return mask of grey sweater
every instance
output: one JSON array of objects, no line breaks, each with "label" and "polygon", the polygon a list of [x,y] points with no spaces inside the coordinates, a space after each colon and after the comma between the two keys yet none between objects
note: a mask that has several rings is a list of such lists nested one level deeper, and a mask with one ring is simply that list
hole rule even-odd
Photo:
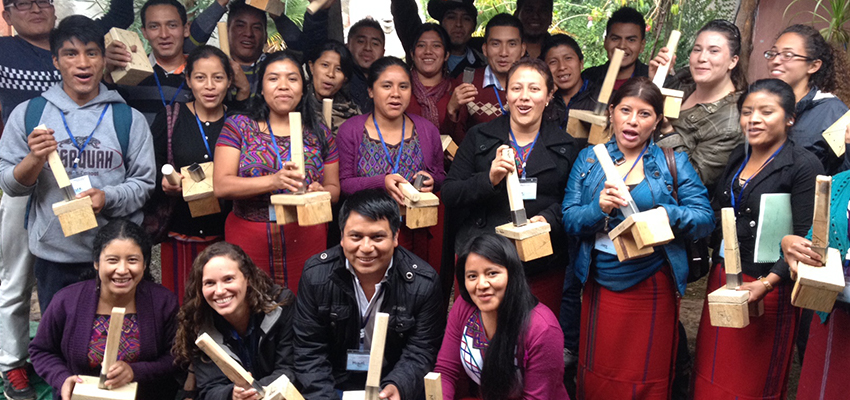
[{"label": "grey sweater", "polygon": [[[99,95],[83,106],[77,105],[64,91],[61,81],[42,94],[47,100],[40,122],[55,131],[59,154],[71,178],[82,175],[89,176],[92,187],[105,191],[105,205],[97,217],[98,226],[103,227],[111,218],[126,217],[137,223],[142,221],[141,209],[154,187],[155,165],[151,134],[145,119],[138,111],[132,110],[132,120],[127,154],[123,155],[115,132],[112,111],[107,110],[101,123],[96,124],[105,106],[125,102],[117,92],[108,90],[101,83]],[[52,211],[53,204],[65,200],[46,162],[34,186],[24,186],[15,179],[13,170],[30,151],[27,142],[28,132],[24,132],[27,101],[17,106],[10,116],[0,143],[0,188],[9,196],[32,196],[32,203],[27,227],[30,251],[37,257],[54,262],[73,263],[92,262],[92,244],[97,228],[65,238],[57,218]],[[60,113],[64,113],[68,126],[79,144],[83,144],[96,125],[92,140],[85,148],[76,171],[71,169],[77,150],[64,126]]]}]

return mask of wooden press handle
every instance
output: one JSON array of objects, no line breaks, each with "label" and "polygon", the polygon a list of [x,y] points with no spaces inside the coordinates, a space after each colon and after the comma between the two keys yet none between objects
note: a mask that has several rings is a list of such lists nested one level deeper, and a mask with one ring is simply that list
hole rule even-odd
[{"label": "wooden press handle", "polygon": [[673,56],[675,55],[677,47],[681,34],[681,32],[677,30],[672,30],[666,47],[670,50],[669,55],[671,60],[666,65],[659,66],[653,79],[653,83],[660,89],[663,88],[664,83],[673,62]]},{"label": "wooden press handle", "polygon": [[614,89],[614,85],[621,66],[624,55],[624,51],[620,49],[615,49],[609,64],[598,99],[598,102],[602,104],[607,104]]}]

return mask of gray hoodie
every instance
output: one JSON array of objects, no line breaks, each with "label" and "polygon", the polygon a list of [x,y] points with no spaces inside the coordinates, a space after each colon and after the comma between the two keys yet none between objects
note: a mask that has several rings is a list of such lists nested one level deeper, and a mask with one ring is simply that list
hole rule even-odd
[{"label": "gray hoodie", "polygon": [[[82,145],[95,127],[106,104],[125,103],[120,95],[100,84],[98,96],[82,107],[78,105],[64,92],[61,81],[42,94],[47,100],[40,122],[54,131],[59,153],[71,179],[81,175],[89,176],[92,187],[103,190],[105,194],[104,208],[97,216],[98,227],[103,227],[111,218],[126,217],[137,223],[142,223],[142,207],[154,189],[155,165],[152,138],[147,122],[140,112],[132,110],[132,121],[127,154],[122,156],[121,149],[114,126],[112,109],[107,110],[82,155],[76,171],[71,169],[77,150],[65,128],[60,112],[64,113],[67,123],[77,142]],[[30,251],[37,257],[50,261],[64,263],[92,262],[92,244],[97,228],[65,238],[52,208],[53,204],[65,200],[47,163],[33,186],[28,187],[21,184],[14,178],[13,170],[30,151],[27,142],[28,132],[24,132],[27,101],[16,107],[10,116],[0,141],[0,188],[9,196],[33,196],[28,225]]]}]

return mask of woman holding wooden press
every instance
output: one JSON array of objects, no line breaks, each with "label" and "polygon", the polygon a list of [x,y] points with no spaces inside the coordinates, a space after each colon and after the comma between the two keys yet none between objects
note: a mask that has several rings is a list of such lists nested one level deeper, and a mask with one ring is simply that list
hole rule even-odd
[{"label": "woman holding wooden press", "polygon": [[[462,398],[467,395],[477,395],[484,400],[504,400],[517,398],[570,400],[563,383],[564,364],[562,359],[563,337],[556,316],[532,294],[525,277],[525,272],[514,245],[510,240],[494,233],[487,233],[475,238],[459,257],[456,276],[461,297],[454,304],[448,318],[448,324],[434,371],[442,375],[443,396],[447,399]],[[479,387],[478,393],[463,393],[467,379]]]},{"label": "woman holding wooden press", "polygon": [[[294,193],[303,188],[308,192],[330,191],[332,203],[339,198],[339,167],[335,141],[330,131],[321,121],[321,116],[304,97],[304,78],[298,60],[286,50],[268,55],[258,70],[261,84],[249,112],[227,118],[215,150],[214,188],[216,197],[233,200],[233,210],[227,218],[225,226],[225,240],[241,247],[249,254],[259,268],[267,272],[276,283],[296,292],[305,260],[326,248],[327,223],[303,227],[293,223],[278,226],[274,208],[270,202],[270,194]],[[304,159],[304,175],[300,174],[290,155],[290,112],[300,112],[303,125]]]},{"label": "woman holding wooden press", "polygon": [[177,325],[176,320],[178,304],[176,296],[167,289],[153,282],[148,268],[151,260],[151,241],[141,228],[128,220],[116,219],[101,227],[93,241],[93,254],[96,279],[88,280],[66,287],[58,292],[43,315],[36,335],[28,348],[35,372],[54,388],[54,399],[70,400],[75,385],[83,383],[80,374],[98,378],[101,373],[110,322],[113,308],[120,307],[125,309],[117,360],[106,372],[106,387],[119,388],[131,382],[138,382],[137,399],[173,399],[177,391],[176,369],[171,351]]},{"label": "woman holding wooden press", "polygon": [[[630,398],[651,399],[668,399],[677,344],[679,299],[685,291],[688,269],[685,241],[707,236],[715,225],[706,190],[684,153],[667,154],[650,139],[662,123],[663,97],[659,89],[647,78],[633,78],[622,85],[609,104],[609,124],[614,136],[604,146],[611,158],[619,176],[607,177],[593,149],[583,149],[572,170],[563,203],[563,222],[566,232],[580,240],[574,261],[576,275],[585,285],[583,296],[577,385],[579,398],[594,399]],[[651,254],[621,262],[608,233],[625,220],[623,209],[634,206],[641,212],[660,207],[666,215],[675,238],[667,244],[654,247]],[[617,188],[624,181],[634,202],[631,206]]]},{"label": "woman holding wooden press", "polygon": [[[522,263],[533,294],[554,313],[559,312],[564,275],[568,262],[568,241],[561,224],[560,202],[563,196],[567,176],[579,150],[574,139],[563,133],[556,122],[544,120],[543,113],[554,92],[554,82],[548,67],[538,59],[524,58],[514,65],[508,73],[507,88],[507,105],[510,112],[488,123],[478,125],[469,131],[461,144],[443,188],[442,196],[447,208],[456,207],[467,211],[466,219],[460,222],[456,242],[456,249],[463,249],[469,241],[482,234],[494,232],[496,227],[511,222],[511,213],[506,183],[508,173],[516,171],[523,186],[523,201],[526,214],[532,222],[545,222],[551,226],[550,239],[554,254]],[[502,154],[509,149],[514,149],[514,158],[509,160]]]},{"label": "woman holding wooden press", "polygon": [[[756,81],[739,99],[740,125],[749,146],[741,145],[732,152],[726,169],[719,180],[712,205],[719,219],[711,246],[715,251],[713,260],[719,261],[709,275],[707,294],[727,284],[723,267],[722,232],[719,216],[721,208],[732,207],[735,214],[743,282],[738,290],[749,290],[749,304],[764,300],[764,315],[750,318],[749,325],[743,328],[712,327],[710,323],[708,298],[706,299],[697,339],[693,392],[695,399],[720,399],[751,398],[784,399],[786,390],[799,311],[791,305],[791,286],[787,266],[776,262],[780,254],[761,254],[756,259],[757,250],[766,251],[759,243],[761,233],[758,229],[763,207],[780,208],[784,203],[785,211],[773,211],[780,214],[789,213],[794,235],[804,235],[810,229],[812,219],[815,179],[824,169],[815,156],[788,136],[790,129],[795,123],[794,109],[795,99],[792,87],[776,78]],[[783,228],[765,226],[764,235]]]},{"label": "woman holding wooden press", "polygon": [[294,381],[292,335],[292,320],[295,309],[293,292],[275,284],[265,272],[259,269],[240,247],[224,242],[217,242],[203,251],[195,261],[187,285],[186,297],[178,315],[179,326],[174,342],[173,351],[177,365],[187,365],[191,362],[195,369],[199,400],[262,400],[261,396],[250,386],[242,386],[232,383],[219,368],[194,342],[200,335],[206,334],[256,380],[261,386],[267,386],[283,375]]},{"label": "woman holding wooden press", "polygon": [[[847,286],[839,297],[830,313],[816,312],[810,326],[807,346],[797,389],[797,400],[836,399],[845,397],[850,390],[850,380],[845,378],[846,371],[850,370],[850,315],[850,299]],[[830,200],[830,210],[828,247],[837,249],[842,256],[850,250],[850,236],[848,236],[848,214],[850,207],[850,173],[846,171],[832,177]],[[790,267],[792,274],[797,272],[797,264],[801,262],[811,265],[818,265],[825,261],[817,252],[812,251],[811,246],[812,231],[810,230],[806,238],[796,235],[785,236],[782,241],[783,261]],[[846,261],[842,258],[845,282],[850,282]]]}]

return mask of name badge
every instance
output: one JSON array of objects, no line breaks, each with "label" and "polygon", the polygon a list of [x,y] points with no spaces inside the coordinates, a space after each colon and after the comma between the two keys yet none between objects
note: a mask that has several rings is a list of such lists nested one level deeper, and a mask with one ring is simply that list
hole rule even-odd
[{"label": "name badge", "polygon": [[347,359],[347,371],[353,371],[364,372],[368,371],[370,356],[369,352],[365,351],[353,350],[348,350]]},{"label": "name badge", "polygon": [[616,250],[613,242],[606,233],[602,232],[598,232],[596,235],[596,239],[594,247],[596,250],[613,255],[616,255]]},{"label": "name badge", "polygon": [[536,200],[537,188],[537,178],[520,178],[519,181],[523,200]]},{"label": "name badge", "polygon": [[269,205],[269,221],[272,222],[276,222],[276,216],[275,209],[274,205],[270,204]]},{"label": "name badge", "polygon": [[84,175],[71,179],[70,182],[75,194],[79,194],[92,188],[90,179],[88,175]]}]

